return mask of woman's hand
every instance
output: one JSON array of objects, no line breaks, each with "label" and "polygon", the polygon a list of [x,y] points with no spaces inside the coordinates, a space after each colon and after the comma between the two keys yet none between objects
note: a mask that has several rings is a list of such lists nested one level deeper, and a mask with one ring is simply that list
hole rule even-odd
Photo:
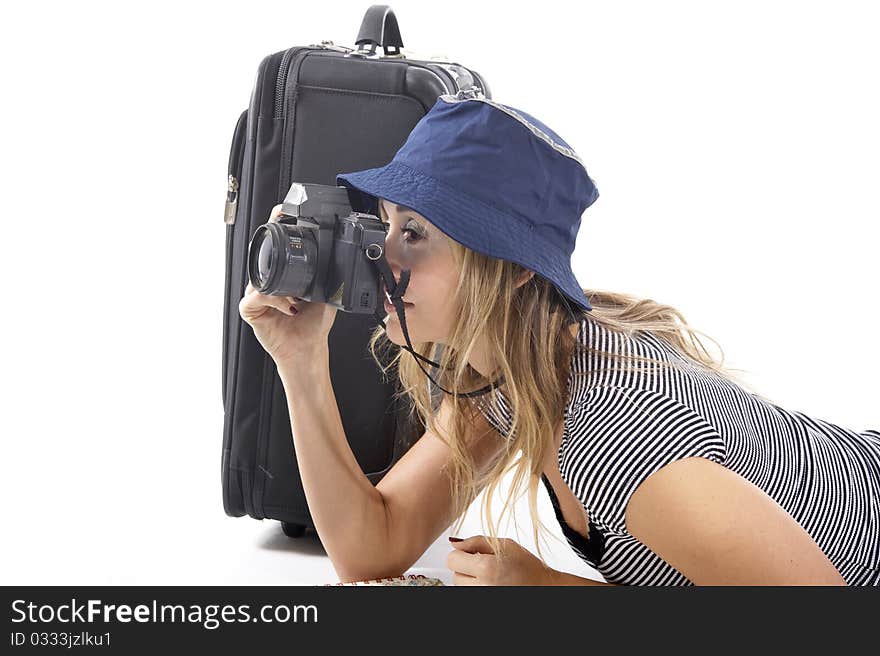
[{"label": "woman's hand", "polygon": [[481,534],[457,542],[450,538],[454,549],[447,558],[447,566],[454,572],[454,585],[478,585],[505,586],[524,585],[531,586],[555,585],[553,575],[557,572],[548,567],[537,557],[513,540],[508,538],[501,538],[501,552],[498,556],[493,552],[487,538]]},{"label": "woman's hand", "polygon": [[[316,347],[327,344],[327,339],[338,309],[330,304],[308,302],[296,297],[261,294],[248,282],[244,295],[239,304],[239,313],[243,320],[251,326],[258,341],[277,364],[284,360],[296,360],[313,353]],[[269,222],[276,221],[281,212],[281,205],[276,205],[270,213]]]}]

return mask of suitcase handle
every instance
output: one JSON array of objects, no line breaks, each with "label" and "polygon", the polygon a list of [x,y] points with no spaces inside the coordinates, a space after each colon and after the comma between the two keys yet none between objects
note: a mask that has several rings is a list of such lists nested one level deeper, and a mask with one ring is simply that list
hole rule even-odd
[{"label": "suitcase handle", "polygon": [[[364,52],[368,51],[370,55],[374,55],[376,46],[382,45],[386,55],[399,55],[403,45],[396,17],[390,5],[372,5],[367,10],[362,21],[355,43],[358,47],[358,52]],[[369,49],[361,48],[362,45],[371,45]]]}]

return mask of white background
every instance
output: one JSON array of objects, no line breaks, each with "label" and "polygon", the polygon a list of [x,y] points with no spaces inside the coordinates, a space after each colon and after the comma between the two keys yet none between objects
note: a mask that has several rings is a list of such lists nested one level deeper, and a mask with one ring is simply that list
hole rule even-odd
[{"label": "white background", "polygon": [[[3,78],[2,214],[4,295],[2,333],[3,540],[0,581],[5,584],[127,584],[314,583],[335,579],[317,540],[289,541],[275,522],[225,516],[221,503],[221,346],[225,232],[221,218],[233,126],[247,104],[258,64],[269,53],[326,39],[351,46],[369,2],[250,2],[30,3],[6,7],[0,31]],[[880,132],[877,75],[880,27],[871,2],[649,2],[434,3],[394,1],[406,52],[444,56],[484,73],[495,99],[521,108],[547,123],[581,154],[601,196],[585,214],[573,262],[583,286],[624,291],[668,303],[721,344],[730,364],[744,368],[753,387],[784,406],[855,429],[880,428],[877,400],[877,241]],[[565,570],[602,579],[559,544],[550,563]],[[448,547],[443,535],[419,563],[443,568]],[[534,551],[524,498],[518,509],[519,541]],[[542,518],[562,536],[543,495]],[[471,516],[464,536],[483,532]]]}]

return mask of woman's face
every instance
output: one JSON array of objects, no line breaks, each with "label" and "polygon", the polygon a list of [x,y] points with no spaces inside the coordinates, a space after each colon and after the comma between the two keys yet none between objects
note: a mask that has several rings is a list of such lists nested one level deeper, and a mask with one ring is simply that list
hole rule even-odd
[{"label": "woman's face", "polygon": [[[413,344],[420,342],[433,342],[446,343],[452,328],[454,316],[450,303],[458,278],[458,273],[450,245],[450,238],[432,225],[424,216],[408,208],[380,198],[379,203],[380,218],[388,227],[385,242],[385,256],[395,278],[399,282],[401,270],[411,270],[408,286],[403,295],[407,331]],[[388,313],[386,324],[387,337],[395,344],[407,345],[396,310]]]}]

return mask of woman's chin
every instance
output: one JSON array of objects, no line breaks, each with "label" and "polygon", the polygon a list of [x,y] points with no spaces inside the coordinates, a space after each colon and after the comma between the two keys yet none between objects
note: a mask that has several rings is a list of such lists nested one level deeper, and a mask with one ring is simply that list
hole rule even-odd
[{"label": "woman's chin", "polygon": [[[402,346],[407,344],[405,339],[399,318],[396,312],[392,312],[387,315],[386,322],[386,333],[391,342]],[[407,320],[407,332],[411,341],[414,344],[416,340],[411,321]]]}]

